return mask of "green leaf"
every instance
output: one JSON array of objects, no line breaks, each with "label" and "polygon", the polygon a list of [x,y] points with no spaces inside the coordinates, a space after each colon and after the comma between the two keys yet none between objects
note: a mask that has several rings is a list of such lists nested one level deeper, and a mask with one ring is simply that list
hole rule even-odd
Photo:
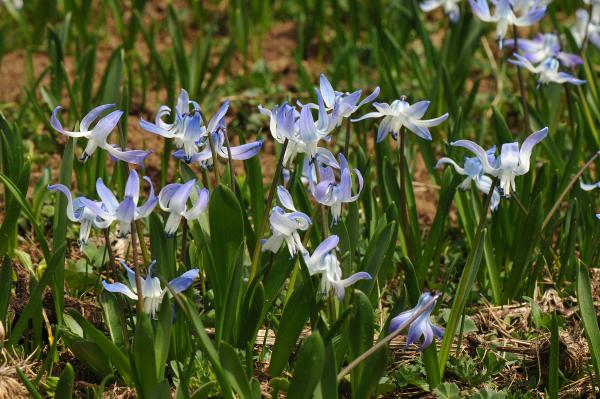
[{"label": "green leaf", "polygon": [[239,358],[234,348],[226,342],[221,342],[219,349],[219,358],[232,387],[242,399],[251,399],[253,396],[251,388]]},{"label": "green leaf", "polygon": [[168,381],[169,380],[163,379],[156,384],[148,396],[149,399],[158,399],[171,398],[171,391],[170,386]]},{"label": "green leaf", "polygon": [[18,367],[16,369],[18,375],[21,379],[27,390],[33,399],[42,399],[41,395],[37,390],[34,385],[28,378],[22,370]]},{"label": "green leaf", "polygon": [[161,304],[158,316],[158,320],[155,326],[154,335],[155,339],[154,346],[156,366],[156,374],[158,379],[164,378],[166,364],[168,358],[171,341],[173,322],[173,308],[171,300],[167,297],[164,297]]},{"label": "green leaf", "polygon": [[133,355],[136,378],[136,384],[142,397],[148,396],[157,383],[158,379],[156,369],[156,360],[154,346],[154,333],[151,322],[148,316],[145,312],[138,312],[136,323],[135,337],[133,345]]},{"label": "green leaf", "polygon": [[457,385],[453,383],[444,382],[434,390],[434,393],[438,399],[459,399],[459,390]]},{"label": "green leaf", "polygon": [[294,373],[288,391],[287,399],[307,399],[312,397],[319,381],[323,370],[325,357],[325,348],[323,340],[318,332],[313,332],[304,342],[301,347],[294,368]]},{"label": "green leaf", "polygon": [[371,239],[362,263],[360,269],[360,270],[368,273],[374,278],[371,280],[363,280],[356,284],[358,289],[362,290],[365,294],[369,295],[374,285],[380,269],[388,249],[392,243],[392,234],[394,230],[395,222],[392,222],[377,231]]},{"label": "green leaf", "polygon": [[9,257],[5,256],[2,260],[0,267],[0,323],[6,324],[6,319],[8,312],[8,308],[10,301],[11,296],[12,278],[12,263]]},{"label": "green leaf", "polygon": [[74,378],[74,373],[73,368],[70,363],[67,363],[64,370],[61,374],[55,393],[55,398],[63,398],[67,399],[72,397],[73,384]]},{"label": "green leaf", "polygon": [[118,300],[114,294],[105,290],[102,290],[99,295],[99,300],[102,307],[104,324],[107,328],[112,341],[120,348],[124,348],[125,341],[123,335],[123,327],[120,314],[121,310],[119,306]]},{"label": "green leaf", "polygon": [[577,284],[577,297],[584,328],[589,345],[592,361],[596,375],[597,381],[600,381],[600,331],[597,320],[595,307],[592,294],[589,273],[585,266],[579,264]]},{"label": "green leaf", "polygon": [[280,320],[275,343],[271,357],[269,369],[271,376],[278,376],[283,372],[284,368],[301,332],[309,317],[309,312],[307,300],[307,296],[311,294],[307,284],[305,283],[295,289],[285,306]]},{"label": "green leaf", "polygon": [[[356,290],[351,301],[354,308],[354,313],[349,320],[348,329],[348,339],[350,360],[354,359],[363,353],[373,345],[374,321],[373,309],[370,300],[363,292]],[[364,362],[356,367],[351,372],[352,397],[357,397],[356,394],[362,379],[371,376],[370,371],[363,373],[364,367]],[[379,375],[374,377],[378,379]]]}]

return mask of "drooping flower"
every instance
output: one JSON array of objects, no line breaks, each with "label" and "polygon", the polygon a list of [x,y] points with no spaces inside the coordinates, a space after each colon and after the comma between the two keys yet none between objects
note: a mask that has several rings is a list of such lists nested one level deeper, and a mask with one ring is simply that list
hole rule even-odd
[{"label": "drooping flower", "polygon": [[140,121],[140,127],[149,132],[168,138],[174,139],[175,147],[182,148],[187,160],[198,151],[198,143],[202,137],[206,136],[206,127],[202,126],[201,109],[197,102],[189,100],[189,96],[186,90],[181,89],[175,109],[174,122],[169,124],[163,120],[163,116],[171,116],[171,109],[167,106],[161,105],[157,113],[154,124],[146,121],[142,118]]},{"label": "drooping flower", "polygon": [[515,177],[526,174],[530,168],[530,158],[534,146],[547,136],[549,128],[545,127],[527,137],[520,148],[518,142],[506,143],[502,145],[500,155],[496,158],[495,162],[490,162],[488,153],[479,145],[469,140],[461,140],[451,143],[451,145],[465,148],[474,153],[481,163],[484,173],[499,178],[500,182],[500,186],[505,196],[510,196],[512,191],[515,191]]},{"label": "drooping flower", "polygon": [[299,127],[298,122],[300,115],[296,108],[286,103],[281,105],[277,105],[271,110],[265,108],[259,105],[259,112],[264,115],[270,117],[270,131],[272,136],[278,143],[283,144],[287,138],[288,144],[283,161],[284,165],[289,165],[290,161],[293,161],[299,151],[296,147],[298,146],[298,141]]},{"label": "drooping flower", "polygon": [[425,12],[430,12],[437,8],[442,7],[445,13],[453,23],[457,22],[460,16],[460,11],[459,4],[461,0],[425,0],[419,4],[420,9]]},{"label": "drooping flower", "polygon": [[280,203],[288,212],[278,206],[272,208],[269,220],[272,233],[271,237],[264,241],[263,247],[263,251],[268,250],[276,254],[279,250],[285,241],[289,252],[292,257],[298,252],[303,253],[307,251],[302,244],[298,230],[306,231],[311,223],[310,217],[304,213],[297,211],[294,205],[293,200],[289,192],[282,186],[277,186],[277,193]]},{"label": "drooping flower", "polygon": [[[226,129],[224,123],[224,119],[222,119],[217,130],[211,133],[216,154],[221,158],[227,160],[230,152],[232,160],[246,160],[256,155],[261,150],[263,143],[261,139],[257,141],[236,146],[225,147],[225,135]],[[205,138],[201,145],[202,150],[193,154],[188,159],[183,150],[177,150],[172,154],[175,158],[184,160],[191,163],[197,163],[202,169],[210,169],[213,165],[212,153],[209,140]]]},{"label": "drooping flower", "polygon": [[354,122],[369,118],[375,118],[384,117],[379,126],[376,142],[380,142],[391,132],[396,140],[400,131],[403,126],[425,140],[432,140],[432,136],[428,129],[429,128],[440,124],[448,118],[448,113],[436,118],[427,120],[421,119],[430,105],[430,101],[420,101],[411,105],[407,102],[405,96],[400,99],[394,101],[390,104],[384,103],[372,103],[378,111],[368,113],[357,119],[353,120]]},{"label": "drooping flower", "polygon": [[[533,40],[525,39],[518,39],[517,43],[519,51],[523,52],[523,56],[529,61],[534,64],[540,63],[549,58],[554,58],[560,61],[564,66],[569,67],[575,66],[583,63],[581,57],[575,54],[562,52],[558,35],[551,33],[539,33]],[[515,41],[513,38],[509,40],[505,40],[505,45],[514,46]]]},{"label": "drooping flower", "polygon": [[315,250],[311,256],[308,252],[303,253],[304,260],[310,275],[322,274],[321,287],[321,291],[326,294],[333,290],[339,301],[343,300],[345,293],[345,289],[360,280],[365,279],[369,280],[373,278],[366,272],[358,272],[345,279],[342,279],[342,272],[339,261],[335,255],[334,251],[338,244],[340,238],[336,235],[332,235],[322,242]]},{"label": "drooping flower", "polygon": [[[336,117],[335,126],[339,126],[342,122],[343,118],[348,118],[362,106],[373,101],[379,95],[380,89],[378,86],[372,93],[359,102],[358,101],[362,94],[362,90],[358,90],[351,93],[335,91],[327,78],[324,74],[320,74],[320,85],[319,89],[315,89],[318,99],[323,101],[325,111],[333,113],[331,115]],[[319,106],[314,104],[309,104],[314,108],[319,109]]]},{"label": "drooping flower", "polygon": [[471,6],[474,14],[483,21],[496,23],[496,33],[500,48],[510,25],[515,25],[519,27],[524,27],[532,25],[538,21],[545,15],[546,7],[545,2],[537,0],[492,0],[495,5],[494,15],[491,14],[488,4],[488,0],[468,0]]},{"label": "drooping flower", "polygon": [[[113,218],[103,212],[96,212],[100,209],[103,203],[89,200],[84,197],[73,198],[69,189],[60,183],[55,185],[49,185],[48,189],[52,191],[58,191],[65,195],[68,201],[66,212],[67,218],[73,222],[81,223],[78,242],[80,248],[87,244],[92,227],[103,229],[108,227],[112,223]],[[96,204],[90,208],[89,203]],[[100,215],[101,214],[108,219],[103,219]]]},{"label": "drooping flower", "polygon": [[[144,205],[138,207],[140,185],[139,176],[135,170],[131,170],[125,187],[123,200],[119,202],[111,190],[107,188],[102,179],[98,178],[96,185],[96,191],[102,202],[101,210],[96,209],[100,217],[104,219],[111,219],[115,221],[119,224],[119,237],[125,237],[130,233],[132,221],[146,218],[152,211],[158,202],[158,198],[154,195],[154,189],[151,180],[145,175],[144,180],[149,183],[150,187],[149,195]],[[94,203],[84,199],[83,201],[86,206],[93,207]]]},{"label": "drooping flower", "polygon": [[580,48],[582,47],[586,39],[600,49],[600,4],[595,4],[592,9],[592,15],[591,19],[586,9],[578,9],[576,13],[576,20],[574,24],[571,28],[571,33],[575,41]]},{"label": "drooping flower", "polygon": [[336,178],[333,167],[317,165],[320,173],[320,180],[315,186],[313,181],[309,179],[309,186],[314,197],[317,202],[331,208],[331,212],[333,223],[337,223],[340,219],[342,203],[347,203],[356,201],[361,193],[363,186],[363,177],[358,169],[353,169],[358,181],[358,189],[356,194],[352,196],[352,189],[353,183],[350,169],[347,160],[341,152],[339,156],[340,174],[340,180],[336,182]]},{"label": "drooping flower", "polygon": [[[153,260],[148,267],[147,277],[142,280],[141,288],[144,307],[144,312],[154,319],[164,296],[168,292],[168,287],[162,288],[159,277],[152,277],[152,271],[157,260]],[[102,282],[103,287],[110,292],[122,294],[133,300],[138,300],[138,295],[135,276],[135,272],[127,266],[126,262],[121,261],[121,265],[126,269],[129,283],[129,287],[121,282],[107,283],[104,279]],[[199,274],[199,269],[191,269],[180,276],[170,281],[168,285],[175,294],[182,292],[190,287]]]},{"label": "drooping flower", "polygon": [[576,78],[572,75],[564,72],[559,72],[559,61],[554,58],[548,58],[535,67],[528,59],[516,53],[512,55],[516,58],[507,60],[513,64],[527,69],[531,72],[538,75],[538,86],[552,82],[560,84],[565,83],[570,83],[576,85],[584,84],[587,81]]},{"label": "drooping flower", "polygon": [[[180,221],[182,217],[188,220],[195,220],[204,212],[207,206],[209,198],[209,192],[206,188],[200,189],[195,183],[195,178],[183,184],[175,183],[169,184],[162,188],[158,196],[158,202],[162,210],[169,214],[165,227],[165,233],[169,236],[173,236],[178,228]],[[187,203],[190,198],[192,191],[196,187],[197,198],[189,210],[187,208]]]},{"label": "drooping flower", "polygon": [[[457,173],[466,177],[459,186],[459,189],[464,190],[470,190],[471,183],[475,183],[476,187],[483,193],[487,195],[491,187],[492,179],[484,174],[481,162],[477,157],[465,157],[464,163],[464,167],[460,167],[455,161],[450,158],[444,157],[439,159],[436,165],[436,169],[440,167],[444,164],[452,165]],[[500,191],[495,187],[490,203],[490,208],[492,211],[496,210],[500,202]],[[487,152],[490,163],[491,164],[495,163],[495,145]]]},{"label": "drooping flower", "polygon": [[51,126],[60,133],[69,137],[78,138],[86,138],[88,141],[80,160],[85,162],[98,148],[104,149],[114,158],[129,163],[143,166],[143,161],[150,153],[149,151],[135,150],[121,150],[118,146],[107,143],[107,138],[116,126],[123,112],[119,110],[115,110],[98,120],[94,127],[90,129],[90,125],[105,111],[116,106],[113,104],[107,104],[96,107],[83,117],[79,126],[80,131],[68,131],[63,128],[58,118],[58,114],[63,107],[57,106],[53,112],[50,121]]},{"label": "drooping flower", "polygon": [[444,329],[433,324],[430,319],[431,312],[435,306],[432,302],[436,302],[438,296],[430,294],[429,292],[424,292],[420,297],[416,306],[409,310],[402,312],[391,320],[389,328],[390,332],[396,331],[416,313],[425,307],[430,306],[411,323],[409,328],[406,342],[406,346],[413,344],[423,337],[423,341],[420,348],[422,350],[430,346],[433,341],[434,336],[441,341],[444,333]]}]

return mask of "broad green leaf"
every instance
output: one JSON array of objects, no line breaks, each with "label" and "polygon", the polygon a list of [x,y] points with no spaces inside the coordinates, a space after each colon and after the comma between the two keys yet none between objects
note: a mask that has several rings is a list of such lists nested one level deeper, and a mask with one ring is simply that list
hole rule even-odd
[{"label": "broad green leaf", "polygon": [[288,390],[287,399],[305,399],[312,398],[323,371],[325,358],[325,347],[322,338],[318,332],[313,332],[303,343],[299,351],[297,359],[294,366],[294,373]]}]

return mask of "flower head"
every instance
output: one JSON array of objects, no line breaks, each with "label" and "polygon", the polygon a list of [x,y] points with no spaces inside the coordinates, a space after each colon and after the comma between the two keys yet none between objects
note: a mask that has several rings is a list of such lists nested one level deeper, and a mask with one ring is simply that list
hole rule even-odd
[{"label": "flower head", "polygon": [[448,113],[436,118],[427,120],[421,119],[424,115],[430,105],[430,101],[420,101],[411,105],[403,98],[394,101],[390,104],[384,103],[372,103],[378,111],[368,113],[352,121],[357,121],[369,118],[376,118],[383,117],[378,129],[377,138],[377,142],[380,142],[391,132],[396,139],[400,131],[403,126],[425,140],[431,140],[432,136],[428,129],[429,128],[440,124],[448,118]]},{"label": "flower head", "polygon": [[[549,58],[555,58],[561,62],[564,66],[570,67],[584,63],[579,55],[562,52],[558,35],[551,33],[539,33],[533,40],[523,39],[517,39],[518,50],[522,52],[524,57],[529,61],[534,64],[540,63]],[[504,42],[510,46],[514,46],[515,40],[511,39]]]},{"label": "flower head", "polygon": [[429,292],[424,292],[420,297],[417,304],[414,308],[401,313],[392,319],[390,323],[389,330],[391,332],[395,331],[411,318],[417,312],[427,306],[430,306],[414,320],[410,325],[406,342],[406,346],[416,342],[423,336],[423,341],[420,348],[422,350],[428,347],[433,341],[434,336],[440,340],[443,338],[444,329],[433,324],[430,319],[431,312],[435,306],[430,303],[437,301],[438,296],[430,294]]},{"label": "flower head", "polygon": [[[339,126],[344,118],[348,118],[362,106],[374,100],[379,95],[380,89],[378,86],[372,93],[359,102],[358,101],[362,94],[362,90],[358,90],[351,93],[335,91],[325,75],[321,73],[319,89],[315,88],[319,104],[323,103],[325,111],[330,112],[332,116],[335,116],[335,126]],[[321,105],[309,104],[313,107],[319,109]]]},{"label": "flower head", "polygon": [[[96,185],[96,191],[102,202],[100,209],[95,210],[101,218],[106,220],[110,219],[118,222],[119,226],[119,237],[125,237],[130,233],[131,225],[134,220],[142,219],[148,216],[152,211],[158,202],[158,198],[154,195],[154,189],[151,181],[146,175],[144,179],[150,186],[149,196],[143,206],[138,206],[139,198],[140,186],[139,176],[135,170],[131,170],[125,187],[123,200],[119,202],[111,190],[107,188],[102,179],[98,178]],[[83,198],[84,204],[89,207],[94,207],[95,203]]]},{"label": "flower head", "polygon": [[189,100],[189,96],[186,90],[181,89],[175,109],[174,123],[166,123],[162,117],[171,115],[171,110],[168,106],[162,105],[157,113],[154,124],[141,119],[140,124],[141,128],[151,133],[157,134],[166,138],[172,138],[177,148],[182,148],[185,155],[188,160],[192,155],[198,151],[197,144],[206,134],[206,127],[202,126],[201,109],[197,102]]},{"label": "flower head", "polygon": [[430,12],[437,8],[442,7],[445,13],[453,23],[457,22],[460,16],[460,11],[459,4],[461,0],[425,0],[419,4],[420,9],[425,12]]},{"label": "flower head", "polygon": [[[195,220],[204,212],[207,206],[209,198],[209,192],[206,188],[200,189],[195,183],[195,178],[183,184],[175,183],[169,184],[162,188],[158,196],[158,202],[162,210],[169,214],[165,227],[165,233],[169,236],[173,236],[178,228],[180,221],[182,217],[188,220]],[[187,209],[187,203],[194,188],[196,188],[197,198],[190,209]]]},{"label": "flower head", "polygon": [[68,131],[63,128],[58,118],[58,114],[63,107],[57,106],[53,112],[50,121],[51,126],[60,133],[69,137],[78,138],[86,138],[88,141],[80,160],[85,161],[99,148],[103,149],[109,153],[113,158],[129,163],[143,166],[143,161],[151,152],[139,150],[121,150],[115,145],[107,143],[107,138],[114,129],[123,113],[119,110],[113,111],[107,115],[99,119],[97,123],[90,129],[92,123],[99,118],[102,113],[109,109],[114,107],[114,103],[96,107],[83,117],[79,125],[79,131]]},{"label": "flower head", "polygon": [[559,67],[559,61],[554,58],[548,58],[543,61],[539,65],[535,66],[526,58],[516,53],[512,55],[516,58],[514,59],[509,59],[509,62],[518,66],[524,67],[533,73],[538,75],[538,86],[552,82],[560,84],[565,83],[570,83],[576,85],[580,85],[585,83],[585,80],[578,79],[567,73],[558,71]]},{"label": "flower head", "polygon": [[358,272],[345,279],[342,279],[342,272],[339,261],[335,255],[334,251],[338,244],[340,238],[336,235],[332,235],[321,243],[310,256],[308,252],[303,254],[304,260],[310,275],[322,274],[321,289],[324,295],[333,291],[340,302],[345,297],[345,289],[356,282],[363,279],[371,280],[372,278],[368,272]]},{"label": "flower head", "polygon": [[[141,288],[141,293],[144,305],[144,312],[154,318],[165,294],[168,290],[168,287],[162,288],[159,277],[152,277],[152,271],[156,261],[154,260],[149,264],[147,275],[142,281]],[[138,300],[138,295],[135,276],[135,272],[125,264],[122,260],[121,264],[126,270],[130,287],[120,282],[108,283],[104,280],[102,282],[103,287],[110,292],[122,294],[133,300]],[[177,294],[189,288],[200,273],[198,269],[191,269],[180,276],[170,281],[168,284],[173,293]]]},{"label": "flower head", "polygon": [[520,27],[524,27],[529,26],[540,20],[545,15],[546,7],[546,2],[538,0],[494,0],[495,8],[493,16],[490,12],[488,4],[488,0],[468,0],[471,6],[474,14],[483,21],[496,23],[496,33],[500,46],[502,46],[502,42],[506,35],[509,26],[514,25]]},{"label": "flower head", "polygon": [[297,211],[294,205],[293,200],[289,192],[282,186],[277,186],[277,193],[280,203],[288,212],[278,206],[272,208],[269,220],[271,227],[272,235],[263,243],[263,251],[268,250],[272,252],[277,253],[284,242],[287,244],[288,250],[292,257],[298,252],[302,253],[306,252],[298,233],[298,230],[306,231],[311,223],[310,217],[304,213]]},{"label": "flower head", "polygon": [[330,166],[325,166],[317,165],[320,172],[320,181],[315,185],[312,179],[309,179],[309,185],[312,193],[316,201],[331,208],[333,223],[337,223],[340,217],[342,203],[347,203],[356,201],[361,193],[363,186],[363,179],[359,169],[354,169],[358,182],[358,190],[356,194],[352,196],[352,189],[353,183],[350,169],[347,161],[343,154],[339,154],[339,161],[340,178],[338,183],[335,175],[334,168]]},{"label": "flower head", "polygon": [[481,163],[484,173],[494,176],[500,179],[500,186],[505,196],[510,196],[512,191],[515,191],[515,177],[526,174],[530,168],[530,158],[534,146],[547,136],[548,132],[548,128],[546,127],[528,136],[519,149],[519,142],[507,143],[503,144],[501,150],[500,155],[492,162],[490,162],[489,155],[481,146],[469,140],[461,140],[451,143],[451,145],[465,148],[474,153]]},{"label": "flower head", "polygon": [[579,47],[583,46],[586,39],[600,49],[600,4],[594,3],[592,10],[592,15],[591,19],[586,9],[578,9],[576,13],[576,19],[575,23],[571,28],[571,33],[576,42]]},{"label": "flower head", "polygon": [[101,211],[102,202],[91,201],[84,197],[78,197],[73,200],[71,193],[67,187],[61,184],[55,185],[49,185],[48,189],[52,191],[58,191],[65,195],[68,201],[66,212],[67,218],[73,222],[77,222],[81,224],[80,228],[78,244],[82,247],[87,244],[92,226],[101,229],[108,228],[114,219],[109,215]]},{"label": "flower head", "polygon": [[[460,190],[468,190],[473,182],[480,191],[485,194],[488,194],[493,180],[488,176],[484,175],[483,171],[483,167],[480,160],[476,157],[465,157],[464,163],[464,167],[460,167],[455,161],[450,158],[444,157],[439,159],[436,165],[436,169],[440,167],[444,164],[448,164],[454,167],[455,171],[461,175],[467,176],[459,186]],[[490,208],[492,211],[496,210],[500,202],[500,191],[495,187],[490,203]],[[489,163],[495,163],[495,145],[489,150],[487,152]]]}]

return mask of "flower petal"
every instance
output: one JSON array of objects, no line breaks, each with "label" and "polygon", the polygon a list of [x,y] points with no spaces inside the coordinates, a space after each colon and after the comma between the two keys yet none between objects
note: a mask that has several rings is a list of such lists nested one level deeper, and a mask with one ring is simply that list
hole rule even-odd
[{"label": "flower petal", "polygon": [[199,274],[199,269],[191,269],[180,276],[174,279],[169,282],[169,286],[175,294],[177,294],[189,288],[193,284],[194,280],[198,278]]}]

